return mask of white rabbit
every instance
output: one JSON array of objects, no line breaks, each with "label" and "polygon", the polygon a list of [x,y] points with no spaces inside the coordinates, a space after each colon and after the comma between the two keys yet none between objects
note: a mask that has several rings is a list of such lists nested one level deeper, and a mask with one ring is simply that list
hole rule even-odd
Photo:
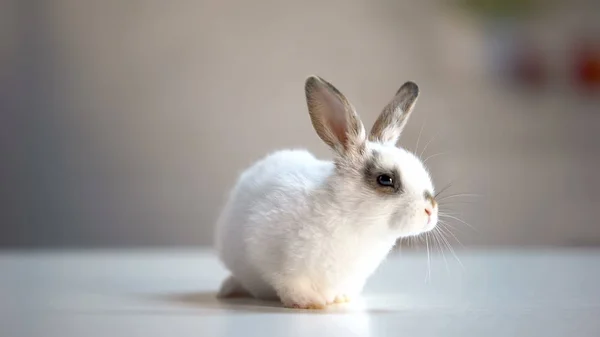
[{"label": "white rabbit", "polygon": [[303,150],[287,150],[276,152],[259,161],[242,173],[219,219],[216,230],[216,245],[220,258],[232,274],[221,285],[219,297],[250,296],[263,299],[279,299],[285,307],[321,309],[334,302],[344,302],[361,293],[365,282],[386,257],[398,238],[418,235],[434,228],[438,219],[438,209],[430,176],[423,163],[413,154],[395,145],[418,97],[419,87],[412,82],[406,82],[379,116],[367,138],[363,125],[353,107],[343,95],[331,84],[319,77],[311,76],[306,80],[305,90],[309,113],[314,128],[321,139],[335,151],[334,161],[324,161]]}]

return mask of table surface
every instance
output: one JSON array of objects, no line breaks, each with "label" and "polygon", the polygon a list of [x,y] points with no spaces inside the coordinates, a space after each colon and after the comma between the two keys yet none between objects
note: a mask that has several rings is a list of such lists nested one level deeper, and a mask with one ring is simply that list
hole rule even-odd
[{"label": "table surface", "polygon": [[600,336],[600,250],[581,250],[465,250],[457,253],[462,265],[453,257],[432,256],[429,269],[426,254],[406,253],[389,257],[369,281],[362,298],[351,303],[332,306],[324,311],[306,311],[281,308],[278,304],[251,300],[218,301],[215,297],[215,291],[227,273],[211,251],[192,250],[118,251],[0,252],[0,336],[267,336],[558,336]]}]

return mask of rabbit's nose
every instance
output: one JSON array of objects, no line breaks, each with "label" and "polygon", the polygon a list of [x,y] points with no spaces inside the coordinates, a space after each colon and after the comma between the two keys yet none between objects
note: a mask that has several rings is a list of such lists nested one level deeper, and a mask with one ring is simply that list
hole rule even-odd
[{"label": "rabbit's nose", "polygon": [[429,225],[431,223],[432,219],[432,215],[433,211],[432,208],[427,207],[425,208],[425,212],[427,215],[427,224]]},{"label": "rabbit's nose", "polygon": [[426,213],[428,217],[427,218],[427,224],[429,224],[431,222],[432,210],[431,208],[425,208],[425,213]]}]

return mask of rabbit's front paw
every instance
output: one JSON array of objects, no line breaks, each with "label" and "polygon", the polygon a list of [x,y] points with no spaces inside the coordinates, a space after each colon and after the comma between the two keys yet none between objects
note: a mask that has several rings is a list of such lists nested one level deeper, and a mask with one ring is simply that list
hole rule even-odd
[{"label": "rabbit's front paw", "polygon": [[325,309],[327,302],[324,296],[312,288],[311,284],[305,280],[294,280],[296,281],[288,282],[277,289],[277,293],[284,307],[302,309]]},{"label": "rabbit's front paw", "polygon": [[351,300],[350,296],[343,294],[339,295],[337,295],[334,300],[334,303],[346,303],[351,301]]},{"label": "rabbit's front paw", "polygon": [[284,302],[284,306],[288,308],[300,309],[315,310],[320,310],[325,309],[325,305],[322,303],[318,303],[300,304],[296,303],[286,304]]}]

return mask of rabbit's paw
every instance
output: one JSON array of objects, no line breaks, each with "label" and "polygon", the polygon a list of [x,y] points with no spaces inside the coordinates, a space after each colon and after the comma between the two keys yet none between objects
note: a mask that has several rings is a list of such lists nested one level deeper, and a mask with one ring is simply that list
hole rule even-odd
[{"label": "rabbit's paw", "polygon": [[285,285],[277,288],[277,293],[284,307],[300,309],[325,309],[327,302],[324,296],[314,289],[311,285],[311,283],[306,280],[296,280],[289,282],[285,282]]},{"label": "rabbit's paw", "polygon": [[346,303],[351,301],[351,299],[348,295],[342,294],[341,295],[337,295],[334,300],[334,303]]}]

